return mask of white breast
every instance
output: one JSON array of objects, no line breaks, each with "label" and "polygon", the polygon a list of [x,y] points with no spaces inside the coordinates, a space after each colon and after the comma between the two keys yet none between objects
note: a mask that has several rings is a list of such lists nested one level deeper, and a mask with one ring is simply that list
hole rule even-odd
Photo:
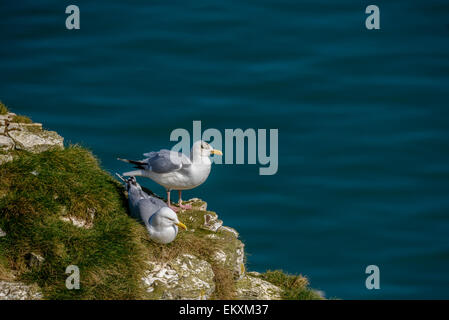
[{"label": "white breast", "polygon": [[172,172],[160,174],[149,171],[146,171],[147,176],[154,181],[159,184],[163,186],[167,189],[182,190],[186,190],[194,188],[202,184],[208,177],[210,173],[211,169],[211,164],[194,164],[184,169]]},{"label": "white breast", "polygon": [[150,225],[147,229],[152,240],[159,243],[166,244],[171,242],[175,239],[178,232],[178,228],[175,226],[159,230],[155,230],[155,228],[151,226]]}]

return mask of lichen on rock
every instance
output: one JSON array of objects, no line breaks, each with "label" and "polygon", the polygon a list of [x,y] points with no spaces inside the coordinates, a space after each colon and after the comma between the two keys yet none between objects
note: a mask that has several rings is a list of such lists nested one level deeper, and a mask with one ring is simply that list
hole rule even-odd
[{"label": "lichen on rock", "polygon": [[92,208],[87,209],[88,214],[88,218],[82,218],[74,216],[68,215],[66,213],[66,207],[62,207],[60,211],[63,215],[60,218],[60,220],[71,224],[79,228],[90,229],[92,228],[96,210]]},{"label": "lichen on rock", "polygon": [[223,221],[218,219],[218,215],[216,213],[212,212],[208,213],[207,212],[204,216],[204,223],[202,226],[203,229],[215,232],[223,225]]},{"label": "lichen on rock", "polygon": [[239,299],[246,300],[281,300],[281,288],[269,282],[253,276],[247,274],[241,279],[237,283],[237,294]]},{"label": "lichen on rock", "polygon": [[7,151],[8,151],[14,148],[15,146],[15,144],[12,138],[8,137],[9,136],[0,135],[0,150]]},{"label": "lichen on rock", "polygon": [[0,279],[0,300],[39,300],[43,298],[42,294],[39,291],[37,287],[32,285],[31,286],[20,282],[2,281]]},{"label": "lichen on rock", "polygon": [[15,148],[19,150],[23,150],[31,152],[42,152],[47,150],[53,147],[63,147],[63,138],[59,136],[56,132],[52,131],[46,131],[32,132],[24,130],[17,131],[8,131],[9,137],[11,137],[15,144]]},{"label": "lichen on rock", "polygon": [[204,300],[210,298],[215,289],[214,274],[211,265],[207,262],[189,254],[182,254],[172,261],[165,263],[148,261],[149,269],[143,279],[149,293],[154,293],[153,298],[160,299],[181,299]]},{"label": "lichen on rock", "polygon": [[0,165],[13,160],[14,158],[13,150],[21,150],[36,153],[42,152],[54,148],[63,148],[63,142],[64,140],[60,135],[53,131],[42,130],[42,124],[38,123],[33,123],[28,117],[17,116],[15,113],[7,112],[4,114],[0,115]]}]

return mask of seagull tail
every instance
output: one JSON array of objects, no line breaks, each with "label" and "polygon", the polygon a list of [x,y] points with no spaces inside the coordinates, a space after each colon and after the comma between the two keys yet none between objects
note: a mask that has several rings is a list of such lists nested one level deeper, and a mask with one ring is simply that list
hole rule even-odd
[{"label": "seagull tail", "polygon": [[132,176],[130,177],[137,176],[144,176],[144,170],[134,170],[136,171],[132,171],[123,173],[123,176]]},{"label": "seagull tail", "polygon": [[137,182],[135,177],[133,176],[131,176],[127,179],[121,175],[117,173],[115,173],[118,178],[125,184],[127,192],[128,190],[128,193],[132,186],[139,188],[137,189],[141,190],[141,188],[139,184]]},{"label": "seagull tail", "polygon": [[135,168],[141,169],[145,169],[147,165],[147,163],[146,162],[131,160],[127,159],[117,158],[117,160],[132,164],[136,165],[135,166]]},{"label": "seagull tail", "polygon": [[115,173],[116,175],[122,182],[127,183],[127,180],[122,176],[118,173]]}]

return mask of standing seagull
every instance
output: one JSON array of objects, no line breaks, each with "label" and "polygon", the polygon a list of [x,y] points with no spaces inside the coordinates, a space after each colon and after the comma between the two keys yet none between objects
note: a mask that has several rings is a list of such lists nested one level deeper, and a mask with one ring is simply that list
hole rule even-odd
[{"label": "standing seagull", "polygon": [[180,209],[171,206],[170,197],[171,190],[179,190],[179,208],[184,209],[190,209],[192,205],[182,205],[182,201],[181,196],[182,190],[192,189],[202,184],[208,178],[211,168],[210,154],[215,154],[222,155],[221,151],[213,149],[209,144],[203,141],[196,141],[193,145],[190,155],[190,158],[181,153],[164,149],[156,152],[145,153],[146,159],[138,161],[117,158],[119,160],[133,164],[138,170],[124,173],[125,176],[140,176],[147,177],[166,188],[167,194],[167,205],[176,211]]},{"label": "standing seagull", "polygon": [[126,189],[128,193],[129,208],[132,217],[138,220],[142,220],[146,227],[151,239],[156,242],[166,244],[171,242],[176,238],[178,231],[178,226],[186,231],[187,227],[181,222],[180,222],[175,212],[168,207],[166,205],[163,201],[144,192],[141,187],[136,181],[135,177],[131,177],[127,180],[126,180],[118,174],[117,175],[126,185]]}]

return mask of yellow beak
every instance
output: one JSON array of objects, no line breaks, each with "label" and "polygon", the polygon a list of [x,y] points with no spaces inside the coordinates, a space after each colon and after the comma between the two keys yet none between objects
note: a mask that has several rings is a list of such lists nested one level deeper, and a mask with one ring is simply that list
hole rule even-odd
[{"label": "yellow beak", "polygon": [[187,229],[186,225],[181,222],[175,223],[177,226],[185,230],[187,230]]},{"label": "yellow beak", "polygon": [[223,154],[220,150],[214,149],[212,151],[211,149],[211,154],[216,154],[222,156]]}]

